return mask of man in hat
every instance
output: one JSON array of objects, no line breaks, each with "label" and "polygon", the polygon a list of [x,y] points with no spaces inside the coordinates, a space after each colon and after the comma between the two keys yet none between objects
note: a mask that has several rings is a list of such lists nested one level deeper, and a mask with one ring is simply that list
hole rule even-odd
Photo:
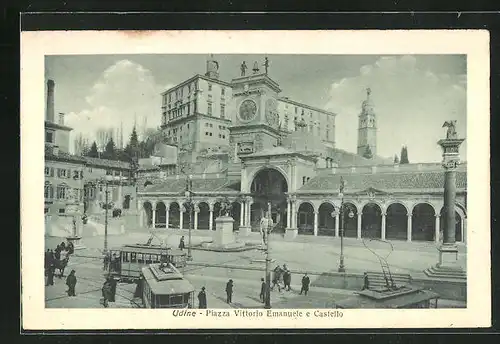
[{"label": "man in hat", "polygon": [[267,286],[265,281],[264,278],[261,278],[261,285],[260,298],[261,302],[264,302],[265,300],[265,298]]},{"label": "man in hat", "polygon": [[72,270],[68,276],[66,280],[66,284],[68,287],[68,292],[67,290],[68,296],[76,296],[75,290],[77,282],[77,279],[75,275],[75,270]]},{"label": "man in hat", "polygon": [[201,309],[206,309],[207,307],[207,300],[206,295],[205,288],[204,285],[201,289],[201,290],[198,295],[199,307]]},{"label": "man in hat", "polygon": [[226,285],[226,289],[225,289],[227,297],[227,302],[229,305],[232,301],[233,287],[233,280],[231,279],[230,278]]}]

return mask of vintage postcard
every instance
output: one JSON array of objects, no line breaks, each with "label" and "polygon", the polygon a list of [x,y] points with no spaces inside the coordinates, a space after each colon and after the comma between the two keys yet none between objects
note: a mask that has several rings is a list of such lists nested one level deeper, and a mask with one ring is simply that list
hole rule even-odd
[{"label": "vintage postcard", "polygon": [[489,35],[487,31],[410,31],[164,31],[129,33],[117,31],[22,32],[21,42],[21,143],[22,321],[24,330],[86,329],[363,328],[421,328],[488,327],[491,323],[489,160]]}]

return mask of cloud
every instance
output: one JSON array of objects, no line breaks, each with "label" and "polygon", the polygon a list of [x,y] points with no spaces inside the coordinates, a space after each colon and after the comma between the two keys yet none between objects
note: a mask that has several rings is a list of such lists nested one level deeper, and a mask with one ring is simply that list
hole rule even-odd
[{"label": "cloud", "polygon": [[[336,126],[337,146],[355,153],[357,146],[357,134],[358,116],[361,110],[361,103],[366,97],[366,88],[371,87],[371,97],[374,102],[378,128],[377,145],[378,155],[388,157],[399,154],[402,145],[407,145],[410,162],[421,162],[440,161],[442,152],[436,142],[446,134],[442,126],[444,120],[457,119],[457,130],[463,138],[466,134],[466,75],[439,74],[431,70],[423,70],[418,68],[418,57],[410,56],[382,57],[373,64],[362,66],[358,75],[332,82],[326,108],[337,113]],[[464,143],[461,152],[462,159],[466,160],[466,151]]]},{"label": "cloud", "polygon": [[156,127],[160,125],[161,113],[161,93],[173,85],[159,85],[150,71],[142,66],[129,60],[120,60],[105,70],[96,81],[85,98],[88,107],[80,112],[67,113],[66,124],[74,128],[72,137],[76,137],[80,133],[91,140],[95,139],[96,130],[107,128],[118,129],[123,122],[124,145],[128,141],[135,119],[138,127],[143,126],[146,117],[148,127]]}]

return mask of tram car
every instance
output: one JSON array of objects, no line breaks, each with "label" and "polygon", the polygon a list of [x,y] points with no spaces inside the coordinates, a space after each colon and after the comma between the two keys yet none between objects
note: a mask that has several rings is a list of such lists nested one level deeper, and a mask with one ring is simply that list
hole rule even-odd
[{"label": "tram car", "polygon": [[143,267],[149,264],[168,263],[172,264],[175,268],[182,268],[186,266],[186,253],[180,250],[151,245],[144,245],[137,244],[133,245],[126,245],[110,250],[110,272],[121,281],[133,281],[139,279]]},{"label": "tram car", "polygon": [[133,304],[137,308],[194,308],[194,294],[195,288],[189,281],[184,278],[177,268],[170,263],[160,263],[156,264],[151,264],[141,269],[142,274],[138,283]]}]

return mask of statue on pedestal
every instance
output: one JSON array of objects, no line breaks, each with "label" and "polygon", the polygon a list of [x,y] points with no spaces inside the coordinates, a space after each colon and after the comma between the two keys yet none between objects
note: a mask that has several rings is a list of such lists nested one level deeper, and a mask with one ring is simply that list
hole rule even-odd
[{"label": "statue on pedestal", "polygon": [[241,72],[241,76],[245,76],[247,68],[245,61],[243,61],[240,67]]},{"label": "statue on pedestal", "polygon": [[265,57],[265,60],[263,65],[265,69],[265,74],[268,74],[269,62],[268,57]]},{"label": "statue on pedestal", "polygon": [[220,216],[227,217],[232,216],[230,215],[232,208],[231,204],[228,198],[227,197],[221,202],[220,215]]},{"label": "statue on pedestal", "polygon": [[257,74],[259,71],[259,67],[257,61],[254,62],[253,70],[254,74]]},{"label": "statue on pedestal", "polygon": [[456,124],[456,120],[451,120],[445,122],[442,127],[447,127],[446,139],[457,139]]}]

